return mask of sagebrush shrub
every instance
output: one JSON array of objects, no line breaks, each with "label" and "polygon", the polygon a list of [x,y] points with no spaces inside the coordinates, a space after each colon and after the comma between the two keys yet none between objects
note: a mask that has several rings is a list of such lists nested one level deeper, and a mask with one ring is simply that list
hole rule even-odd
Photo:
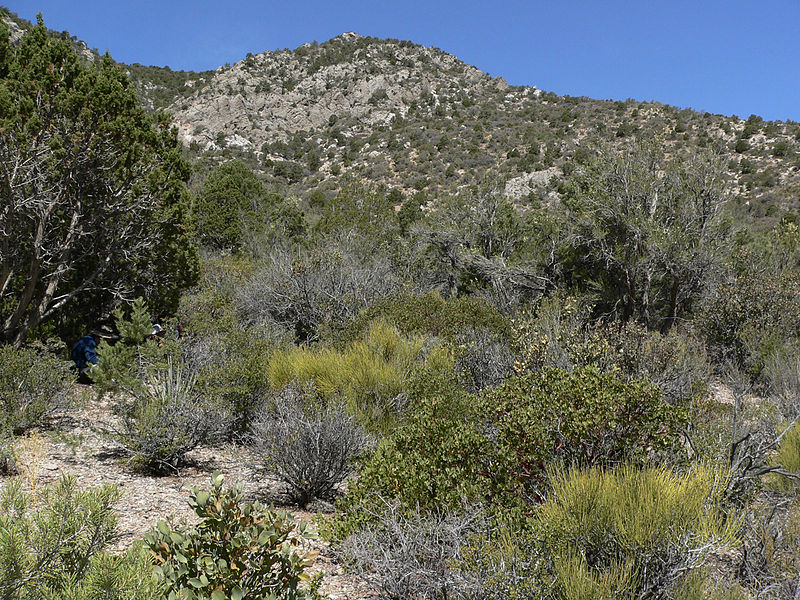
[{"label": "sagebrush shrub", "polygon": [[295,333],[298,341],[311,341],[317,339],[323,326],[337,329],[360,311],[382,298],[393,295],[399,290],[400,284],[388,259],[383,255],[365,252],[365,242],[357,236],[342,234],[321,242],[318,248],[295,255],[282,250],[273,252],[248,280],[238,287],[235,298],[237,310],[242,320],[252,325],[272,321]]},{"label": "sagebrush shrub", "polygon": [[405,512],[387,501],[377,516],[377,522],[351,535],[335,548],[339,557],[364,579],[383,591],[386,597],[393,600],[404,600],[410,598],[423,598],[432,600],[473,597],[469,595],[482,589],[480,583],[475,576],[462,570],[459,565],[463,550],[472,536],[484,525],[480,510],[474,507],[456,511],[446,510],[426,514]]},{"label": "sagebrush shrub", "polygon": [[253,422],[249,439],[256,466],[271,471],[288,486],[290,499],[302,507],[315,498],[331,499],[337,486],[353,472],[355,460],[370,443],[370,438],[356,419],[339,404],[322,402],[309,391],[290,386],[273,396],[269,409],[265,407]]},{"label": "sagebrush shrub", "polygon": [[494,387],[501,384],[509,374],[513,373],[514,360],[507,340],[485,328],[466,327],[456,333],[454,339],[456,360],[455,367],[460,374],[466,389],[471,392],[478,392],[488,387]]},{"label": "sagebrush shrub", "polygon": [[224,477],[216,473],[211,477],[211,491],[193,490],[189,502],[194,512],[201,520],[198,525],[175,527],[161,520],[154,529],[145,535],[145,542],[151,550],[155,564],[154,571],[165,586],[168,597],[225,600],[284,598],[291,600],[305,600],[309,594],[298,585],[310,579],[305,571],[313,562],[313,553],[302,551],[301,543],[307,532],[303,523],[296,523],[290,515],[270,510],[258,503],[243,503],[239,488],[223,488]]}]

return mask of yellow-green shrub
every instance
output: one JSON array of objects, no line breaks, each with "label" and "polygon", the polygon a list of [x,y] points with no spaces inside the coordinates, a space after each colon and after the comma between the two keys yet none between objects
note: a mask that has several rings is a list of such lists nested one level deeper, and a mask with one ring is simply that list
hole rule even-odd
[{"label": "yellow-green shrub", "polygon": [[[793,473],[800,477],[800,424],[796,424],[784,432],[777,450],[770,460],[771,465],[789,473]],[[766,481],[767,485],[773,489],[786,491],[797,488],[797,480],[794,480],[784,475],[774,473],[769,475]]]},{"label": "yellow-green shrub", "polygon": [[312,385],[324,396],[338,395],[344,397],[350,409],[372,424],[381,424],[391,420],[399,399],[403,397],[410,374],[417,369],[437,372],[452,368],[452,358],[447,350],[438,347],[423,352],[424,340],[419,337],[404,337],[394,328],[382,321],[374,321],[362,339],[352,343],[342,351],[328,348],[319,350],[300,347],[277,351],[271,355],[267,369],[267,379],[274,390],[279,390],[293,382]]},{"label": "yellow-green shrub", "polygon": [[621,585],[613,593],[629,594],[634,579],[638,580],[635,592],[664,589],[678,570],[700,566],[705,555],[713,549],[732,546],[738,536],[739,521],[726,515],[722,507],[727,480],[723,472],[700,466],[685,474],[678,474],[664,468],[636,469],[630,465],[612,469],[568,470],[555,468],[550,474],[552,494],[538,509],[536,515],[547,547],[556,566],[566,559],[566,565],[556,567],[559,585],[564,591],[563,598],[575,598],[572,588],[583,589],[588,585]]}]

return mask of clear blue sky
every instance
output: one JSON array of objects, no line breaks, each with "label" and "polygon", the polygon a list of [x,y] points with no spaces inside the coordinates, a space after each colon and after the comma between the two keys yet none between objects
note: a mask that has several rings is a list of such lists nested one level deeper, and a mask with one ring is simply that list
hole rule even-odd
[{"label": "clear blue sky", "polygon": [[655,100],[682,107],[744,117],[754,113],[773,120],[800,119],[800,0],[629,0],[539,0],[499,2],[415,0],[326,2],[317,0],[230,0],[222,3],[205,0],[0,0],[1,4],[31,21],[41,11],[49,28],[69,31],[100,51],[108,50],[117,61],[170,66],[174,69],[206,70],[243,59],[247,53],[293,47],[315,40],[321,42],[348,30],[381,38],[392,37],[438,47],[495,76],[503,76],[510,84],[531,85],[556,93],[597,98]]}]

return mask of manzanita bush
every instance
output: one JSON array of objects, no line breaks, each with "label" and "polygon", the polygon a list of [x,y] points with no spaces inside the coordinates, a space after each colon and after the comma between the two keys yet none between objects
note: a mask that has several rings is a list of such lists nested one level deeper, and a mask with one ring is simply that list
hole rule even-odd
[{"label": "manzanita bush", "polygon": [[215,472],[211,479],[211,491],[193,490],[189,502],[194,511],[202,520],[197,526],[174,528],[163,520],[144,538],[154,557],[156,575],[166,583],[168,600],[278,600],[305,600],[310,595],[298,586],[301,582],[311,580],[304,570],[313,563],[315,552],[302,550],[302,540],[309,537],[303,523],[296,523],[289,514],[270,510],[259,503],[242,503],[242,491],[237,487],[223,489],[224,476]]}]

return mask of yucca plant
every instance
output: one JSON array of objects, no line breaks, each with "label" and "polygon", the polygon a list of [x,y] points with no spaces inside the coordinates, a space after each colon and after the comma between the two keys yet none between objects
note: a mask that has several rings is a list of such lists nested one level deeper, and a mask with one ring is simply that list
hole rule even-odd
[{"label": "yucca plant", "polygon": [[207,405],[195,390],[195,377],[170,361],[165,371],[148,372],[145,386],[134,397],[121,397],[114,409],[121,418],[121,425],[119,429],[111,433],[111,437],[133,456],[134,460],[142,466],[158,471],[175,470],[184,459],[186,454],[221,431],[223,423],[222,415],[215,407]]}]

